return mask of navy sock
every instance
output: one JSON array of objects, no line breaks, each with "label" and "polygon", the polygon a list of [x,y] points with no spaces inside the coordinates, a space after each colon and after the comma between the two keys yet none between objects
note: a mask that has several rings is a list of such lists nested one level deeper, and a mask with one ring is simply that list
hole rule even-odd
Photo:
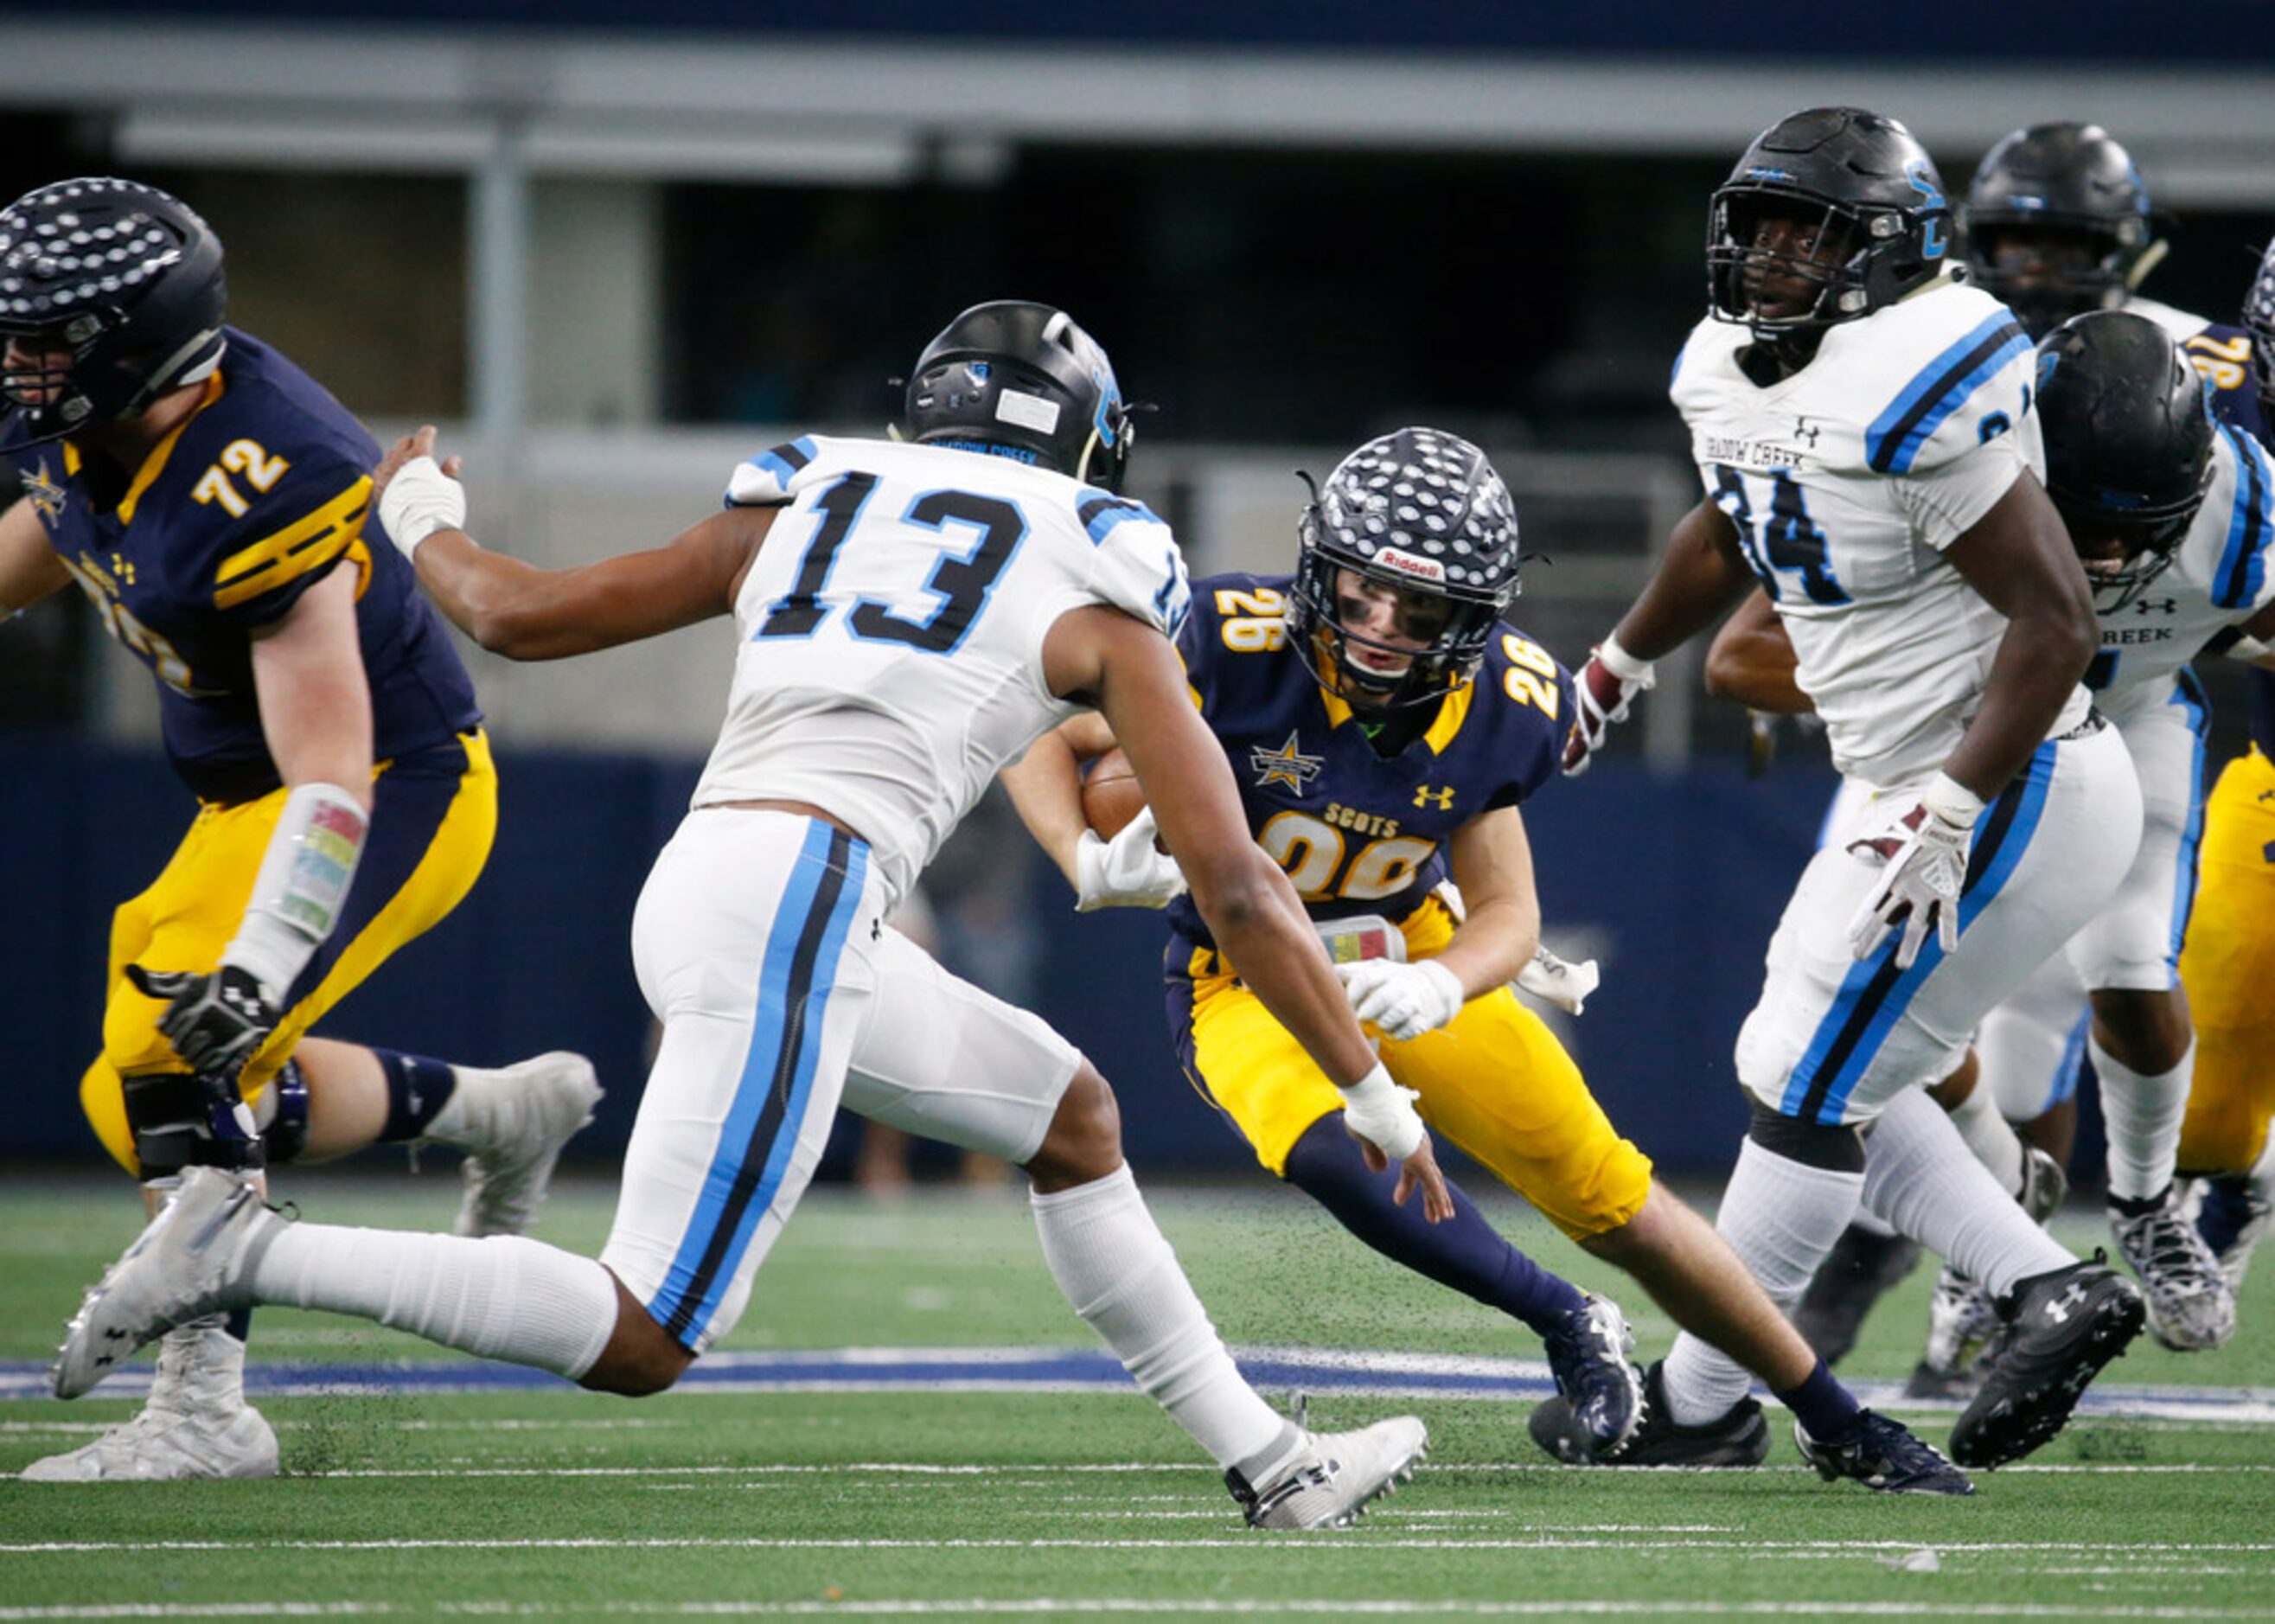
[{"label": "navy sock", "polygon": [[386,1078],[389,1094],[389,1115],[376,1142],[395,1143],[419,1138],[455,1091],[457,1081],[450,1067],[442,1061],[374,1047],[372,1051],[380,1062]]},{"label": "navy sock", "polygon": [[1544,1337],[1583,1303],[1582,1295],[1572,1284],[1545,1270],[1494,1230],[1462,1191],[1447,1182],[1455,1210],[1454,1218],[1434,1226],[1425,1220],[1418,1195],[1402,1207],[1393,1203],[1398,1168],[1371,1173],[1337,1111],[1321,1119],[1304,1134],[1288,1157],[1285,1177],[1318,1201],[1360,1241],[1402,1265],[1514,1317]]},{"label": "navy sock", "polygon": [[1777,1391],[1775,1395],[1796,1417],[1813,1439],[1831,1443],[1853,1431],[1859,1422],[1860,1409],[1855,1398],[1833,1374],[1825,1361],[1818,1357],[1810,1374],[1796,1388]]}]

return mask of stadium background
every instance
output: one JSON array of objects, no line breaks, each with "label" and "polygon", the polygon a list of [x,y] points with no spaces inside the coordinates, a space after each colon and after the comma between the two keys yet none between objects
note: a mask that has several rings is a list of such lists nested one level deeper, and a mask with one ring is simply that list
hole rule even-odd
[{"label": "stadium background", "polygon": [[[637,9],[563,0],[117,5],[82,0],[67,10],[0,4],[0,193],[79,172],[124,172],[168,185],[208,215],[231,249],[233,321],[286,348],[384,436],[430,419],[467,456],[478,534],[523,556],[563,563],[663,538],[710,509],[732,463],[788,433],[875,431],[892,409],[892,377],[949,313],[983,297],[1033,297],[1068,306],[1103,340],[1145,418],[1131,487],[1178,525],[1197,570],[1286,567],[1304,469],[1387,427],[1427,420],[1478,439],[1509,477],[1536,562],[1513,617],[1573,663],[1639,583],[1650,553],[1696,491],[1663,379],[1702,301],[1705,196],[1755,131],[1796,106],[1849,101],[1902,117],[1937,155],[1954,194],[1999,134],[2044,117],[2095,118],[2128,145],[2176,230],[2150,293],[2230,320],[2275,218],[2275,57],[2256,5],[1862,8],[1425,4],[729,4],[660,0]],[[635,1105],[647,1027],[625,946],[638,884],[680,812],[722,706],[733,635],[722,624],[564,666],[519,668],[469,651],[503,766],[503,821],[490,870],[467,904],[347,1002],[328,1031],[480,1062],[564,1046],[593,1054],[612,1092],[580,1155],[613,1158]],[[1529,811],[1553,946],[1603,960],[1606,987],[1568,1035],[1616,1121],[1669,1169],[1706,1175],[1726,1167],[1743,1118],[1727,1059],[1770,931],[1833,782],[1818,742],[1789,731],[1769,775],[1747,776],[1743,715],[1696,698],[1694,652],[1588,778],[1551,787]],[[109,910],[157,871],[189,809],[157,750],[147,677],[105,641],[74,595],[0,629],[0,969],[10,1038],[0,1161],[91,1163],[73,1086],[96,1033]],[[1245,1153],[1176,1076],[1161,1030],[1153,918],[1072,916],[1059,880],[997,808],[950,846],[932,889],[949,961],[1043,1013],[1100,1060],[1119,1088],[1132,1157],[1147,1175],[1236,1167]],[[2216,755],[2240,736],[2226,704]]]}]

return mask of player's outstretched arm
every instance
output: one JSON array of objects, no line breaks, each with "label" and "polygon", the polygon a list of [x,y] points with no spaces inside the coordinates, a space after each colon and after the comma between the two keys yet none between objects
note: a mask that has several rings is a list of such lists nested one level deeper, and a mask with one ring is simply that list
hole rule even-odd
[{"label": "player's outstretched arm", "polygon": [[435,432],[429,426],[393,446],[374,472],[375,500],[390,539],[413,564],[421,584],[447,617],[487,649],[519,661],[557,660],[654,637],[732,610],[736,589],[767,533],[776,509],[732,507],[696,525],[661,548],[625,554],[569,570],[547,570],[480,548],[464,529],[465,507],[455,456],[438,465],[434,458]]},{"label": "player's outstretched arm", "polygon": [[59,555],[53,549],[29,500],[23,500],[0,515],[0,620],[4,620],[59,590],[71,578]]},{"label": "player's outstretched arm", "polygon": [[1450,1197],[1410,1097],[1390,1082],[1358,1025],[1298,898],[1279,867],[1251,841],[1224,753],[1190,704],[1185,676],[1170,643],[1157,631],[1114,609],[1092,605],[1062,616],[1045,640],[1044,669],[1053,692],[1094,702],[1128,758],[1216,941],[1251,989],[1346,1095],[1346,1119],[1379,1167],[1386,1156],[1403,1163],[1396,1195],[1402,1202],[1417,1187],[1432,1222],[1453,1215]]},{"label": "player's outstretched arm", "polygon": [[2090,587],[2058,513],[2036,478],[2024,472],[1986,513],[1946,548],[1946,559],[2009,623],[1994,656],[1979,709],[1943,768],[1951,779],[1986,802],[1997,796],[2046,737],[2099,645]]},{"label": "player's outstretched arm", "polygon": [[1625,719],[1634,698],[1654,684],[1653,661],[1706,628],[1742,595],[1752,580],[1729,517],[1704,500],[1674,526],[1667,548],[1639,598],[1576,675],[1576,714],[1562,751],[1561,769],[1570,776],[1584,771],[1602,745],[1611,723]]},{"label": "player's outstretched arm", "polygon": [[1752,710],[1783,714],[1806,714],[1814,708],[1811,700],[1798,686],[1796,654],[1767,593],[1757,588],[1740,603],[1715,636],[1704,661],[1704,684],[1709,695],[1742,703]]},{"label": "player's outstretched arm", "polygon": [[1517,978],[1539,948],[1542,918],[1528,836],[1520,810],[1512,805],[1485,812],[1456,829],[1447,846],[1451,872],[1465,903],[1462,921],[1435,960],[1455,973],[1470,997]]}]

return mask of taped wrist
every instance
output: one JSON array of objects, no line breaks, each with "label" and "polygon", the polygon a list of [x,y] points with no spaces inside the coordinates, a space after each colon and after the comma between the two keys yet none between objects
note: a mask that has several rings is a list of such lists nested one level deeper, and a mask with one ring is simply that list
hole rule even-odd
[{"label": "taped wrist", "polygon": [[1606,635],[1596,651],[1597,656],[1605,668],[1621,681],[1648,690],[1655,686],[1655,666],[1653,662],[1638,659],[1624,648],[1618,641],[1615,635]]},{"label": "taped wrist", "polygon": [[405,559],[414,563],[417,548],[437,529],[464,530],[466,510],[465,489],[458,480],[443,472],[431,455],[411,459],[392,475],[379,501],[380,517],[389,537]]},{"label": "taped wrist", "polygon": [[1385,1066],[1378,1062],[1366,1076],[1342,1090],[1346,1125],[1380,1149],[1391,1160],[1403,1160],[1419,1147],[1425,1130],[1411,1102],[1417,1095],[1394,1083]]},{"label": "taped wrist", "polygon": [[235,1170],[258,1169],[266,1165],[263,1143],[252,1128],[252,1116],[229,1078],[170,1071],[123,1078],[125,1113],[133,1140],[140,1180],[146,1182],[177,1176],[190,1166],[211,1166]]},{"label": "taped wrist", "polygon": [[1982,815],[1986,804],[1984,800],[1946,773],[1939,771],[1929,782],[1922,795],[1922,803],[1931,814],[1948,826],[1957,828],[1971,828]]},{"label": "taped wrist", "polygon": [[223,962],[253,974],[269,1001],[281,1006],[293,981],[332,932],[351,882],[367,830],[367,819],[355,798],[339,786],[320,782],[299,785],[290,792],[268,843],[238,931],[223,955]]}]

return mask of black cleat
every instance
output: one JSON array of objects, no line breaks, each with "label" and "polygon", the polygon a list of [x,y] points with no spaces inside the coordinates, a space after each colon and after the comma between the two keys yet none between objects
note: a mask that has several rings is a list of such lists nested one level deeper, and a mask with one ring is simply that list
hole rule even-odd
[{"label": "black cleat", "polygon": [[1635,1433],[1644,1410],[1644,1376],[1629,1357],[1635,1341],[1615,1303],[1585,1292],[1583,1303],[1543,1341],[1560,1397],[1569,1405],[1573,1425],[1588,1438],[1588,1453],[1591,1458],[1612,1454]]},{"label": "black cleat", "polygon": [[1900,1235],[1880,1235],[1852,1224],[1842,1233],[1817,1271],[1792,1316],[1795,1325],[1813,1349],[1830,1364],[1835,1363],[1855,1347],[1864,1318],[1875,1303],[1917,1265],[1922,1251],[1917,1243]]},{"label": "black cleat", "polygon": [[1758,1401],[1749,1396],[1719,1420],[1694,1427],[1674,1423],[1666,1403],[1661,1363],[1654,1363],[1645,1373],[1644,1414],[1632,1436],[1616,1453],[1599,1458],[1575,1416],[1570,1404],[1561,1394],[1537,1405],[1527,1424],[1531,1438],[1551,1456],[1568,1464],[1623,1467],[1663,1466],[1704,1468],[1751,1467],[1765,1460],[1769,1447],[1768,1430]]},{"label": "black cleat", "polygon": [[2146,1305],[2137,1287],[2106,1266],[2098,1251],[2094,1260],[2022,1280],[2000,1307],[2008,1326],[1985,1358],[1988,1367],[1979,1392],[1953,1425],[1949,1455],[1961,1466],[1988,1470],[2022,1458],[2050,1440],[2064,1425],[2083,1390],[2105,1364],[2121,1354],[2143,1328]]},{"label": "black cleat", "polygon": [[1794,1436],[1799,1450],[1825,1481],[1852,1478],[1879,1492],[1914,1492],[1962,1496],[1975,1492],[1973,1483],[1938,1451],[1895,1421],[1868,1409],[1860,1411],[1859,1425],[1847,1439],[1818,1443],[1796,1419]]}]

